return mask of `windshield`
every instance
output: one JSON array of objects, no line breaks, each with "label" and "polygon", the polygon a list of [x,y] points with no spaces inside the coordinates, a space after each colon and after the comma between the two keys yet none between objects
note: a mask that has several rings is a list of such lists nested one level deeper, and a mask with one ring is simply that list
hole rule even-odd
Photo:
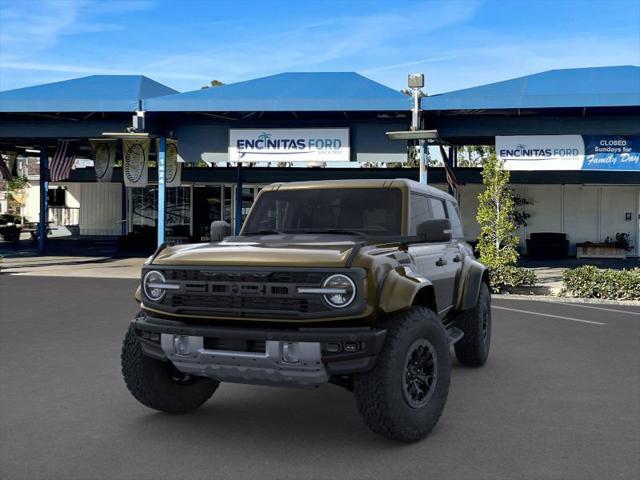
[{"label": "windshield", "polygon": [[242,231],[243,235],[283,233],[356,233],[371,236],[388,236],[401,234],[402,192],[396,188],[334,188],[330,189],[291,190],[263,192],[252,209]]}]

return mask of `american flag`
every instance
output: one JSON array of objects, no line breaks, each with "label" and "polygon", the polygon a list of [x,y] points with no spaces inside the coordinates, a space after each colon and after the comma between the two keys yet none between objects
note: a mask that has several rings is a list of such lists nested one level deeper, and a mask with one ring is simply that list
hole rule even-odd
[{"label": "american flag", "polygon": [[71,144],[74,141],[68,140],[58,140],[57,148],[54,155],[51,160],[49,167],[50,175],[50,182],[58,182],[69,178],[73,164],[76,158],[76,153]]},{"label": "american flag", "polygon": [[443,161],[445,169],[446,179],[448,184],[451,191],[457,191],[458,184],[456,176],[449,159],[443,147],[444,146],[440,146],[440,151]]},{"label": "american flag", "polygon": [[13,178],[13,176],[10,169],[0,154],[0,177],[7,181],[11,181]]}]

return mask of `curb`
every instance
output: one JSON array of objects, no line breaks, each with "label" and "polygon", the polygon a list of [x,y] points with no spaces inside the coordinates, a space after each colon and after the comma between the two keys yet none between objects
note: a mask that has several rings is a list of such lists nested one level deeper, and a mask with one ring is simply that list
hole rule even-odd
[{"label": "curb", "polygon": [[582,303],[604,305],[638,306],[640,306],[640,301],[632,300],[613,300],[593,298],[560,297],[557,296],[543,295],[507,294],[492,294],[492,298],[518,300],[539,301],[551,303]]}]

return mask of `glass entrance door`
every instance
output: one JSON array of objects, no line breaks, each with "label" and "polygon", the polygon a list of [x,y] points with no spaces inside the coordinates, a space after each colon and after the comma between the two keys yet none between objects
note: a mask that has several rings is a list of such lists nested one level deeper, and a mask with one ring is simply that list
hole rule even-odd
[{"label": "glass entrance door", "polygon": [[210,228],[211,222],[216,221],[223,220],[231,223],[232,205],[232,188],[227,185],[213,185],[211,186],[194,186],[193,195],[193,215],[194,221],[193,240],[197,242],[208,242],[210,239]]},{"label": "glass entrance door", "polygon": [[[243,184],[242,189],[242,222],[244,222],[255,199],[260,191],[265,185],[251,185]],[[233,200],[232,204],[233,208],[231,210],[232,220],[231,225],[233,230],[235,224],[236,208],[237,190],[237,185],[233,185]]]},{"label": "glass entrance door", "polygon": [[[210,225],[212,221],[223,220],[229,223],[233,232],[235,224],[236,208],[236,198],[237,186],[233,184],[218,184],[220,185],[198,186],[193,186],[193,242],[210,242]],[[242,185],[242,220],[244,221],[258,193],[264,185]]]}]

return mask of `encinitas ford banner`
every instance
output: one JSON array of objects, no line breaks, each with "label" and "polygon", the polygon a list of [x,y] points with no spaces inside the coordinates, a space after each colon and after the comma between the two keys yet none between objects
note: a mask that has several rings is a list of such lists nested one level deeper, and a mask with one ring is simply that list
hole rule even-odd
[{"label": "encinitas ford banner", "polygon": [[640,136],[605,136],[557,135],[539,135],[537,136],[496,136],[496,154],[504,162],[505,170],[605,170],[640,171]]},{"label": "encinitas ford banner", "polygon": [[582,167],[583,170],[611,170],[634,171],[640,171],[640,136],[585,136],[585,158]]},{"label": "encinitas ford banner", "polygon": [[228,152],[230,162],[267,162],[320,161],[325,162],[350,160],[349,128],[321,128],[319,129],[230,129],[229,145]]}]

